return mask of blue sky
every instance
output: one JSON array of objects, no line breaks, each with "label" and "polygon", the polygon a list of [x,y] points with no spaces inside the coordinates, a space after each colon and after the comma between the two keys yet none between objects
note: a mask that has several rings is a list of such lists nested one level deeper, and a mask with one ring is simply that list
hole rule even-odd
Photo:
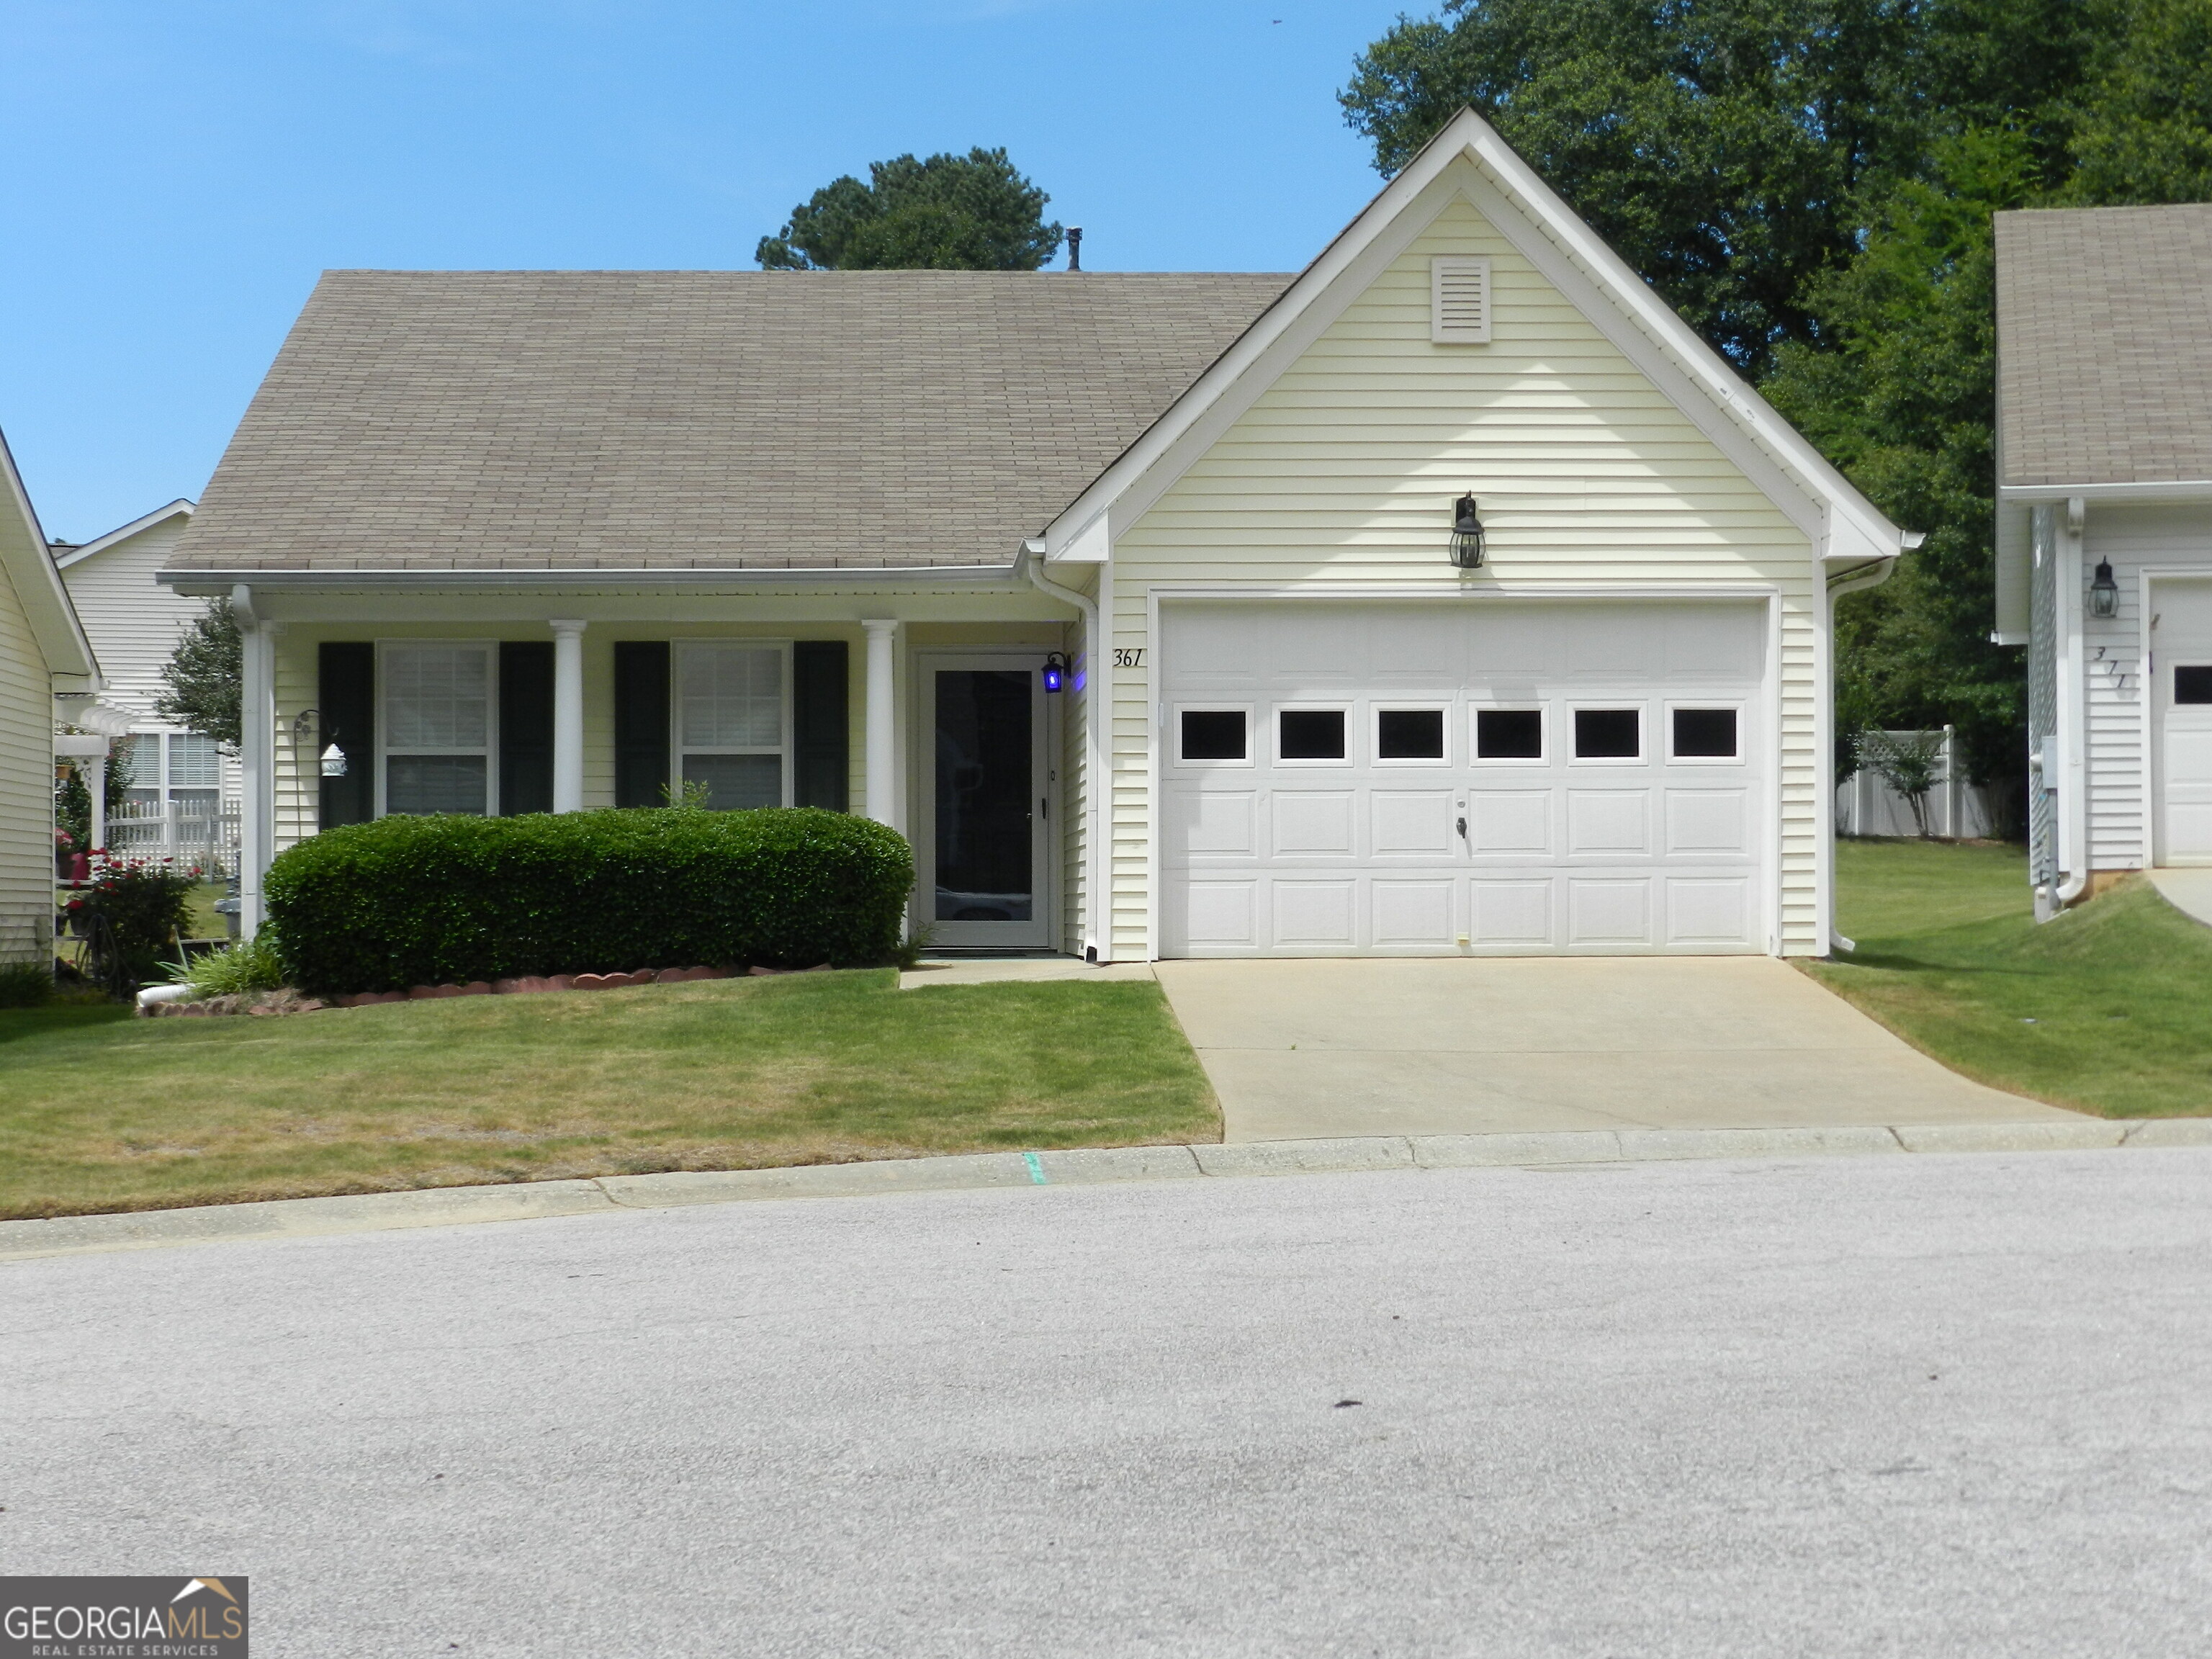
[{"label": "blue sky", "polygon": [[0,105],[0,218],[9,257],[0,262],[0,421],[50,535],[82,541],[203,485],[297,309],[322,268],[751,268],[752,246],[819,184],[891,155],[1000,144],[1052,196],[1051,216],[1085,228],[1085,264],[1099,269],[1292,270],[1307,262],[1380,184],[1334,101],[1358,52],[1393,21],[1393,0],[911,0],[831,6],[628,0],[0,0],[9,93]]}]

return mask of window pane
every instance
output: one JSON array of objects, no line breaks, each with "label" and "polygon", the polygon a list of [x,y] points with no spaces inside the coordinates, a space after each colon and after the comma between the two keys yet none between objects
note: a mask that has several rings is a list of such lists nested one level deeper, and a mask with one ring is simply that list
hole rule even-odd
[{"label": "window pane", "polygon": [[1575,753],[1577,758],[1638,758],[1640,755],[1640,711],[1632,709],[1578,709],[1575,711]]},{"label": "window pane", "polygon": [[1442,759],[1444,754],[1444,715],[1443,710],[1382,710],[1377,714],[1377,757],[1382,759]]},{"label": "window pane", "polygon": [[2212,704],[2212,665],[2185,665],[2175,668],[2173,701],[2178,704]]},{"label": "window pane", "polygon": [[680,742],[687,748],[778,748],[782,744],[781,652],[775,648],[714,646],[684,646],[679,648]]},{"label": "window pane", "polygon": [[137,787],[158,791],[161,785],[161,739],[158,735],[124,736],[111,740],[108,771],[112,777],[126,772],[131,784]]},{"label": "window pane", "polygon": [[482,815],[486,810],[487,761],[482,757],[392,757],[387,759],[386,811],[393,814],[460,813]]},{"label": "window pane", "polygon": [[1487,760],[1540,760],[1543,757],[1541,710],[1483,709],[1476,712],[1475,727],[1477,758]]},{"label": "window pane", "polygon": [[386,749],[392,750],[481,749],[487,745],[489,723],[489,653],[483,647],[388,647],[384,659]]},{"label": "window pane", "polygon": [[1737,754],[1737,712],[1732,708],[1677,708],[1673,711],[1673,732],[1674,754],[1678,757],[1735,757]]},{"label": "window pane", "polygon": [[1243,760],[1247,757],[1246,715],[1241,711],[1185,710],[1181,714],[1181,756],[1185,761]]},{"label": "window pane", "polygon": [[198,733],[172,734],[167,739],[169,752],[169,783],[172,788],[215,788],[220,785],[220,763],[216,739]]},{"label": "window pane", "polygon": [[685,755],[682,775],[685,783],[698,782],[708,786],[708,806],[713,810],[741,810],[782,805],[781,757],[775,755]]},{"label": "window pane", "polygon": [[1285,710],[1279,714],[1279,758],[1289,760],[1340,760],[1346,757],[1346,715],[1343,710]]}]

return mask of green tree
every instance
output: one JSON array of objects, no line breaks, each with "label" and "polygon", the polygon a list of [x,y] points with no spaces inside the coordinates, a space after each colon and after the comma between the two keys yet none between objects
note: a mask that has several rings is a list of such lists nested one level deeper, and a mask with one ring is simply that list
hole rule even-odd
[{"label": "green tree", "polygon": [[242,646],[240,633],[225,601],[210,599],[201,614],[187,626],[162,672],[164,689],[156,701],[156,712],[234,750],[240,746],[242,690]]},{"label": "green tree", "polygon": [[1060,249],[1064,234],[1060,224],[1045,222],[1042,215],[1049,198],[1013,167],[1005,149],[975,149],[963,156],[944,152],[920,161],[910,154],[872,165],[867,183],[848,174],[837,179],[796,208],[778,235],[761,238],[755,257],[763,268],[797,270],[921,269],[1036,270]]}]

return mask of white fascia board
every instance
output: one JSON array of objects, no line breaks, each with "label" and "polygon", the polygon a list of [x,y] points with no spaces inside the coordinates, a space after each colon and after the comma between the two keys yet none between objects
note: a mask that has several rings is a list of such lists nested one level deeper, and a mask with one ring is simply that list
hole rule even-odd
[{"label": "white fascia board", "polygon": [[58,567],[64,571],[144,531],[179,516],[190,516],[197,504],[189,499],[181,498],[55,557]]},{"label": "white fascia board", "polygon": [[868,590],[892,586],[902,591],[940,586],[962,589],[990,588],[1029,590],[1019,578],[1019,558],[1007,564],[973,567],[733,568],[416,570],[166,569],[156,574],[156,580],[186,596],[229,597],[239,586],[270,592],[345,590],[394,590],[428,592],[483,593],[507,591],[594,593],[646,591],[714,592],[793,587]]},{"label": "white fascia board", "polygon": [[2137,483],[2063,483],[2000,486],[1998,495],[2000,501],[2027,506],[2053,503],[2077,498],[2086,501],[2135,502],[2212,502],[2212,480],[2179,480]]},{"label": "white fascia board", "polygon": [[1124,526],[1170,486],[1211,441],[1197,428],[1225,428],[1230,420],[1206,418],[1233,395],[1246,408],[1304,348],[1289,337],[1310,341],[1442,211],[1455,192],[1462,194],[1555,284],[1814,541],[1823,559],[1853,561],[1895,554],[1905,537],[1705,343],[1470,110],[1449,122],[1167,412],[1047,527],[1044,540],[1055,550],[1105,507]]},{"label": "white fascia board", "polygon": [[51,676],[90,683],[82,689],[98,690],[100,671],[3,437],[0,434],[0,566],[14,589]]}]

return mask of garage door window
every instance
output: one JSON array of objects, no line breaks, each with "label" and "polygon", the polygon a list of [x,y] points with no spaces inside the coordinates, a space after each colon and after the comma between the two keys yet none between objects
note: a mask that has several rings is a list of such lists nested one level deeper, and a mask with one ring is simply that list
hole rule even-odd
[{"label": "garage door window", "polygon": [[2173,702],[2177,704],[2188,705],[2212,704],[2212,665],[2179,665],[2174,671]]},{"label": "garage door window", "polygon": [[1680,761],[1735,761],[1740,758],[1738,710],[1733,707],[1676,707],[1670,710],[1671,758]]},{"label": "garage door window", "polygon": [[1474,711],[1475,758],[1480,762],[1540,763],[1545,757],[1543,714],[1540,708],[1483,708]]},{"label": "garage door window", "polygon": [[1341,763],[1346,759],[1346,714],[1343,708],[1316,709],[1284,708],[1278,711],[1278,759],[1292,763]]},{"label": "garage door window", "polygon": [[1394,763],[1439,763],[1445,759],[1445,711],[1440,708],[1380,708],[1376,713],[1375,754],[1378,762]]},{"label": "garage door window", "polygon": [[1577,760],[1635,760],[1641,757],[1640,709],[1633,708],[1583,708],[1574,709],[1574,757]]},{"label": "garage door window", "polygon": [[1186,708],[1177,710],[1178,760],[1183,763],[1216,763],[1249,764],[1249,710],[1243,708]]}]

